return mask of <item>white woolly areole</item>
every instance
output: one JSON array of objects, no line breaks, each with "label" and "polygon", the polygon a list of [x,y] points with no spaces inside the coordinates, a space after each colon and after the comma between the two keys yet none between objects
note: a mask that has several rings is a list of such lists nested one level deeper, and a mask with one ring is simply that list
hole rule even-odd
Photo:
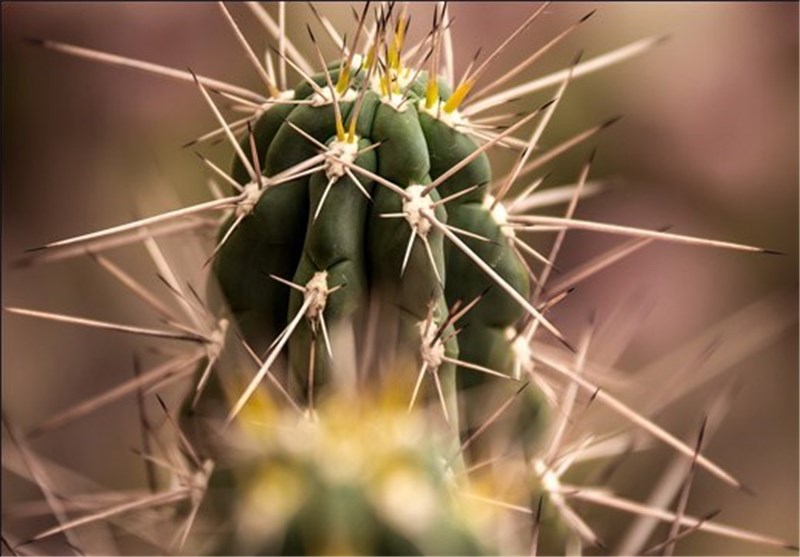
[{"label": "white woolly areole", "polygon": [[381,94],[380,89],[376,91],[380,96],[380,101],[384,104],[388,105],[395,109],[397,112],[402,113],[409,109],[410,103],[408,102],[403,102],[407,100],[402,94],[391,93],[391,94],[387,96]]},{"label": "white woolly areole", "polygon": [[243,199],[237,203],[235,210],[235,215],[238,217],[252,213],[261,196],[262,191],[260,185],[255,182],[250,182],[244,186]]},{"label": "white woolly areole", "polygon": [[512,327],[508,327],[505,332],[505,336],[511,343],[511,349],[516,363],[515,368],[527,371],[531,369],[531,364],[533,360],[532,352],[531,348],[524,335],[520,334]]},{"label": "white woolly areole", "polygon": [[230,323],[228,319],[222,318],[217,323],[217,327],[213,330],[209,336],[209,341],[206,346],[207,353],[210,359],[214,359],[219,356],[224,345],[224,343]]},{"label": "white woolly areole", "polygon": [[553,494],[560,492],[561,488],[560,480],[553,470],[545,465],[545,463],[540,459],[534,459],[533,463],[535,472],[540,478],[542,486],[546,492]]},{"label": "white woolly areole", "polygon": [[345,174],[347,166],[338,160],[353,164],[357,156],[359,136],[355,136],[353,142],[335,140],[329,144],[328,153],[332,156],[326,160],[325,174],[328,179],[333,179],[337,180]]},{"label": "white woolly areole", "polygon": [[418,104],[418,109],[420,112],[424,112],[453,128],[455,128],[460,125],[465,125],[469,123],[467,117],[461,113],[458,109],[448,112],[444,110],[445,101],[440,100],[431,107],[429,109],[426,105],[426,99],[422,98]]},{"label": "white woolly areole", "polygon": [[508,221],[508,211],[502,202],[496,200],[491,194],[487,193],[484,197],[482,205],[489,211],[494,221],[500,227],[501,231],[509,240],[515,237],[515,231]]},{"label": "white woolly areole", "polygon": [[214,462],[207,458],[202,464],[202,468],[193,472],[190,477],[187,487],[190,487],[190,498],[193,503],[198,504],[203,498],[207,490],[207,485],[215,466]]},{"label": "white woolly areole", "polygon": [[356,72],[360,71],[362,67],[364,61],[364,57],[362,54],[354,53],[351,64],[351,71]]},{"label": "white woolly areole", "polygon": [[306,312],[308,319],[315,319],[325,310],[329,289],[327,283],[327,271],[321,271],[314,274],[305,286],[305,292],[304,296],[305,300],[312,300]]},{"label": "white woolly areole", "polygon": [[411,197],[403,201],[403,213],[411,228],[417,232],[421,237],[426,237],[432,225],[426,216],[421,212],[425,211],[434,212],[433,202],[428,194],[422,195],[426,187],[421,185],[411,185],[405,190]]},{"label": "white woolly areole", "polygon": [[[370,87],[379,97],[381,102],[390,106],[399,112],[403,112],[407,110],[411,103],[405,102],[408,98],[401,93],[394,93],[391,89],[389,95],[384,95],[381,83],[382,76],[376,73],[371,79]],[[406,86],[410,83],[412,76],[406,68],[398,72],[392,72],[399,89],[401,92],[406,90]]]},{"label": "white woolly areole", "polygon": [[381,509],[385,511],[395,523],[399,524],[405,529],[418,535],[425,531],[437,513],[439,501],[429,479],[422,475],[420,470],[409,467],[396,466],[387,474],[378,487],[378,497],[381,504]]},{"label": "white woolly areole", "polygon": [[445,353],[445,347],[440,338],[433,341],[438,328],[433,320],[427,320],[418,323],[421,341],[420,352],[423,362],[428,365],[429,370],[434,371],[438,369],[442,364]]}]

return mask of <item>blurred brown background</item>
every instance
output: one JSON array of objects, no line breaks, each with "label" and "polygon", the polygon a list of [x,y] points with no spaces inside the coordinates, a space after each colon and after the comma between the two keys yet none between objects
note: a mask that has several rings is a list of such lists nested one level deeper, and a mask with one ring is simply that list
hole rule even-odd
[{"label": "blurred brown background", "polygon": [[[719,520],[798,541],[798,345],[797,341],[798,229],[798,3],[557,3],[487,72],[486,84],[592,8],[599,12],[527,76],[561,68],[582,48],[586,59],[645,36],[671,35],[671,40],[649,53],[617,67],[574,81],[543,140],[546,146],[617,114],[625,117],[600,138],[558,161],[550,185],[574,181],[591,145],[600,144],[594,178],[615,178],[619,188],[581,204],[577,217],[654,228],[672,223],[674,231],[763,246],[787,253],[779,258],[684,246],[653,245],[581,286],[554,314],[555,322],[575,337],[594,311],[600,322],[635,294],[652,304],[619,364],[632,372],[697,337],[739,309],[775,293],[781,296],[764,316],[742,328],[742,336],[774,325],[774,337],[730,369],[741,385],[735,406],[706,451],[759,493],[755,498],[729,490],[701,472],[693,490],[691,512],[723,508]],[[28,247],[129,220],[136,209],[148,213],[207,198],[204,171],[192,153],[179,146],[215,125],[195,87],[45,51],[22,42],[25,37],[57,39],[182,68],[256,88],[260,85],[214,4],[130,3],[2,3],[3,46],[3,90],[2,231],[4,304],[156,326],[153,315],[89,261],[80,259],[15,270],[9,264]],[[139,339],[3,314],[3,411],[24,429],[80,399],[130,377],[132,354],[148,345]],[[41,452],[113,487],[141,481],[141,465],[128,449],[139,444],[133,401],[79,421],[35,443]],[[488,53],[534,9],[534,3],[450,3],[455,23],[456,75],[460,75],[479,44]],[[618,241],[605,235],[569,233],[558,264],[565,270],[578,264]],[[665,422],[686,438],[697,428],[704,406],[725,382],[715,382]],[[765,549],[699,534],[678,545],[681,553],[752,554]],[[155,289],[161,288],[141,248],[110,252],[112,258]],[[288,7],[291,35],[306,54],[311,54],[302,25],[311,15],[304,3]],[[259,53],[267,42],[247,10],[234,4],[231,9]],[[4,480],[3,504],[37,495],[34,489]],[[352,22],[347,4],[319,5],[340,29]],[[431,6],[413,4],[413,36],[428,29]],[[228,151],[224,146],[204,149],[227,166]],[[719,351],[734,350],[739,343],[736,335],[725,335]],[[552,90],[535,95],[529,106],[547,99]],[[157,356],[144,354],[145,363],[157,361]],[[498,168],[511,160],[500,156]]]}]

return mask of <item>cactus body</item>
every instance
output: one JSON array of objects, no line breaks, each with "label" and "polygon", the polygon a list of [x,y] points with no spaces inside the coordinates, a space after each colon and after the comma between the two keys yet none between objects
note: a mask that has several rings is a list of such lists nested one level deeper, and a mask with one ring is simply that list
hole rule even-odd
[{"label": "cactus body", "polygon": [[[324,311],[329,337],[347,329],[347,338],[354,339],[356,314],[362,312],[371,290],[399,309],[400,330],[416,331],[411,322],[424,320],[431,306],[446,319],[448,306],[484,295],[484,299],[461,322],[466,349],[459,350],[457,338],[448,339],[448,355],[510,375],[513,364],[509,341],[503,333],[524,314],[520,306],[480,271],[465,255],[445,242],[441,232],[430,228],[425,236],[431,253],[421,241],[415,241],[406,256],[412,229],[404,219],[382,219],[381,214],[402,214],[404,207],[400,196],[362,176],[358,182],[372,198],[368,200],[348,175],[335,176],[329,168],[277,187],[257,205],[256,214],[269,210],[272,223],[253,222],[235,233],[221,251],[215,272],[245,335],[256,346],[262,346],[290,321],[304,303],[303,293],[273,282],[267,289],[261,289],[270,274],[292,279],[296,285],[305,285],[318,272],[327,272],[328,288],[343,286],[328,297]],[[428,76],[423,72],[409,88],[408,100],[398,107],[378,91],[368,90],[359,113],[353,151],[378,145],[353,161],[358,165],[404,188],[427,185],[478,148],[474,141],[423,105]],[[446,205],[435,206],[437,220],[487,238],[488,242],[467,238],[468,246],[526,298],[530,284],[524,268],[485,201],[492,171],[483,153],[428,194],[432,203],[475,186],[480,187]],[[283,119],[329,147],[338,141],[334,107],[305,83],[294,90],[294,99],[317,99],[320,106],[272,107],[264,112],[254,128],[254,137],[267,177],[313,156],[318,148]],[[289,363],[299,391],[308,389],[309,355],[314,354],[313,372],[316,385],[322,387],[330,378],[332,361],[319,326],[303,319],[289,342]],[[481,383],[482,375],[463,369],[456,374],[452,364],[443,364],[444,375],[468,388]],[[233,175],[241,184],[250,180],[238,157],[233,162]],[[340,93],[339,110],[345,123],[354,103]],[[350,95],[363,85],[365,71],[362,67],[352,80]],[[448,99],[449,87],[440,81],[440,103]],[[251,258],[268,251],[255,272]],[[331,79],[338,77],[338,63],[329,65]],[[253,277],[247,286],[228,277]],[[325,86],[325,74],[313,76],[314,83]],[[419,336],[413,332],[400,335],[408,339]],[[281,230],[277,235],[272,224],[277,221]],[[458,279],[446,281],[451,273]],[[240,146],[249,148],[245,138]]]}]

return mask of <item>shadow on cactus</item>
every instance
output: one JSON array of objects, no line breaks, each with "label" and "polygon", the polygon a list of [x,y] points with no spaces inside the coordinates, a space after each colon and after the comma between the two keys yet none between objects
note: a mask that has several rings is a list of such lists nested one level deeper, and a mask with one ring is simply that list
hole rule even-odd
[{"label": "shadow on cactus", "polygon": [[[454,80],[451,18],[444,5],[431,6],[433,25],[421,41],[409,45],[407,8],[393,3],[362,7],[345,39],[315,10],[317,24],[340,49],[327,61],[310,26],[311,63],[285,36],[283,3],[277,21],[255,2],[248,7],[276,42],[261,63],[223,3],[220,10],[265,85],[266,95],[195,74],[52,41],[41,42],[47,48],[194,83],[221,126],[192,143],[225,140],[236,151],[230,174],[202,155],[201,160],[226,189],[214,187],[214,200],[46,245],[31,260],[89,254],[162,316],[166,329],[149,329],[18,308],[6,308],[15,313],[184,342],[190,349],[117,388],[50,418],[28,435],[40,435],[125,396],[151,397],[176,379],[191,383],[179,412],[162,402],[164,424],[159,430],[142,411],[152,492],[72,507],[55,498],[22,435],[6,424],[24,464],[47,497],[57,524],[28,539],[7,541],[19,553],[59,536],[70,547],[97,551],[99,541],[76,538],[82,526],[104,522],[114,531],[125,529],[163,551],[223,554],[455,554],[606,551],[610,542],[576,506],[584,502],[672,524],[668,536],[649,550],[671,552],[678,540],[698,530],[762,544],[791,548],[787,542],[684,513],[694,471],[700,468],[738,489],[741,482],[702,453],[703,424],[697,442],[680,440],[647,417],[664,407],[636,411],[600,386],[607,380],[589,361],[594,325],[573,345],[550,320],[548,313],[583,280],[656,240],[757,252],[768,251],[756,247],[574,219],[577,201],[600,190],[589,181],[594,150],[572,185],[540,190],[548,162],[587,143],[616,119],[596,125],[546,151],[539,143],[574,79],[648,51],[661,39],[645,39],[584,62],[580,55],[564,70],[505,90],[499,89],[589,19],[588,13],[497,81],[480,88],[482,75],[546,10],[543,4],[491,54],[474,59],[461,79]],[[583,462],[608,463],[655,442],[667,444],[680,454],[686,471],[670,487],[675,510],[636,502],[591,485]],[[181,281],[154,239],[162,234],[207,229],[211,212],[218,236],[207,261],[214,275],[205,299]],[[566,231],[576,229],[627,236],[632,240],[598,257],[590,266],[550,277]],[[143,242],[181,311],[180,315],[101,253],[109,247]],[[602,405],[629,423],[622,431],[582,431],[578,420],[587,405]],[[545,87],[556,89],[550,100],[529,114],[484,115]],[[488,152],[509,149],[517,159],[508,175],[493,177]],[[527,239],[536,232],[556,233],[548,254],[539,253]],[[566,203],[564,217],[537,216],[537,208]],[[222,100],[247,116],[230,123],[218,109]],[[647,535],[639,546],[621,545],[632,552],[646,551]]]}]

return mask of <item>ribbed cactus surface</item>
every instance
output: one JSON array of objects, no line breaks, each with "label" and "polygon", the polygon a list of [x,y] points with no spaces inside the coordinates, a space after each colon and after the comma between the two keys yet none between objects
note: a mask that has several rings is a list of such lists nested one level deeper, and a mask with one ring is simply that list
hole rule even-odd
[{"label": "ribbed cactus surface", "polygon": [[[322,153],[327,156],[301,176],[268,188],[244,219],[237,211],[220,231],[221,247],[213,268],[229,305],[251,346],[263,347],[299,315],[299,319],[287,344],[292,373],[305,398],[323,392],[333,373],[340,383],[355,385],[354,369],[337,364],[332,344],[346,353],[356,353],[370,301],[379,305],[378,311],[396,324],[398,346],[419,356],[450,392],[454,387],[455,361],[461,351],[463,361],[510,376],[514,365],[509,330],[526,311],[456,247],[444,241],[443,231],[432,224],[428,215],[465,238],[463,242],[506,283],[526,299],[531,291],[524,263],[513,249],[502,208],[487,191],[492,179],[488,159],[471,138],[454,127],[453,120],[460,117],[448,103],[450,87],[443,83],[428,83],[427,72],[414,72],[398,63],[382,75],[375,72],[376,56],[343,60],[311,78],[316,86],[304,82],[281,97],[303,104],[280,104],[267,108],[256,122],[253,135],[241,141],[241,151],[260,157],[249,169],[261,168],[269,179]],[[255,181],[240,157],[235,158],[232,175],[243,188],[254,187]],[[459,319],[460,334],[456,337],[447,307],[475,300],[476,304]],[[480,373],[470,368],[459,368],[458,381],[473,386]]]}]

